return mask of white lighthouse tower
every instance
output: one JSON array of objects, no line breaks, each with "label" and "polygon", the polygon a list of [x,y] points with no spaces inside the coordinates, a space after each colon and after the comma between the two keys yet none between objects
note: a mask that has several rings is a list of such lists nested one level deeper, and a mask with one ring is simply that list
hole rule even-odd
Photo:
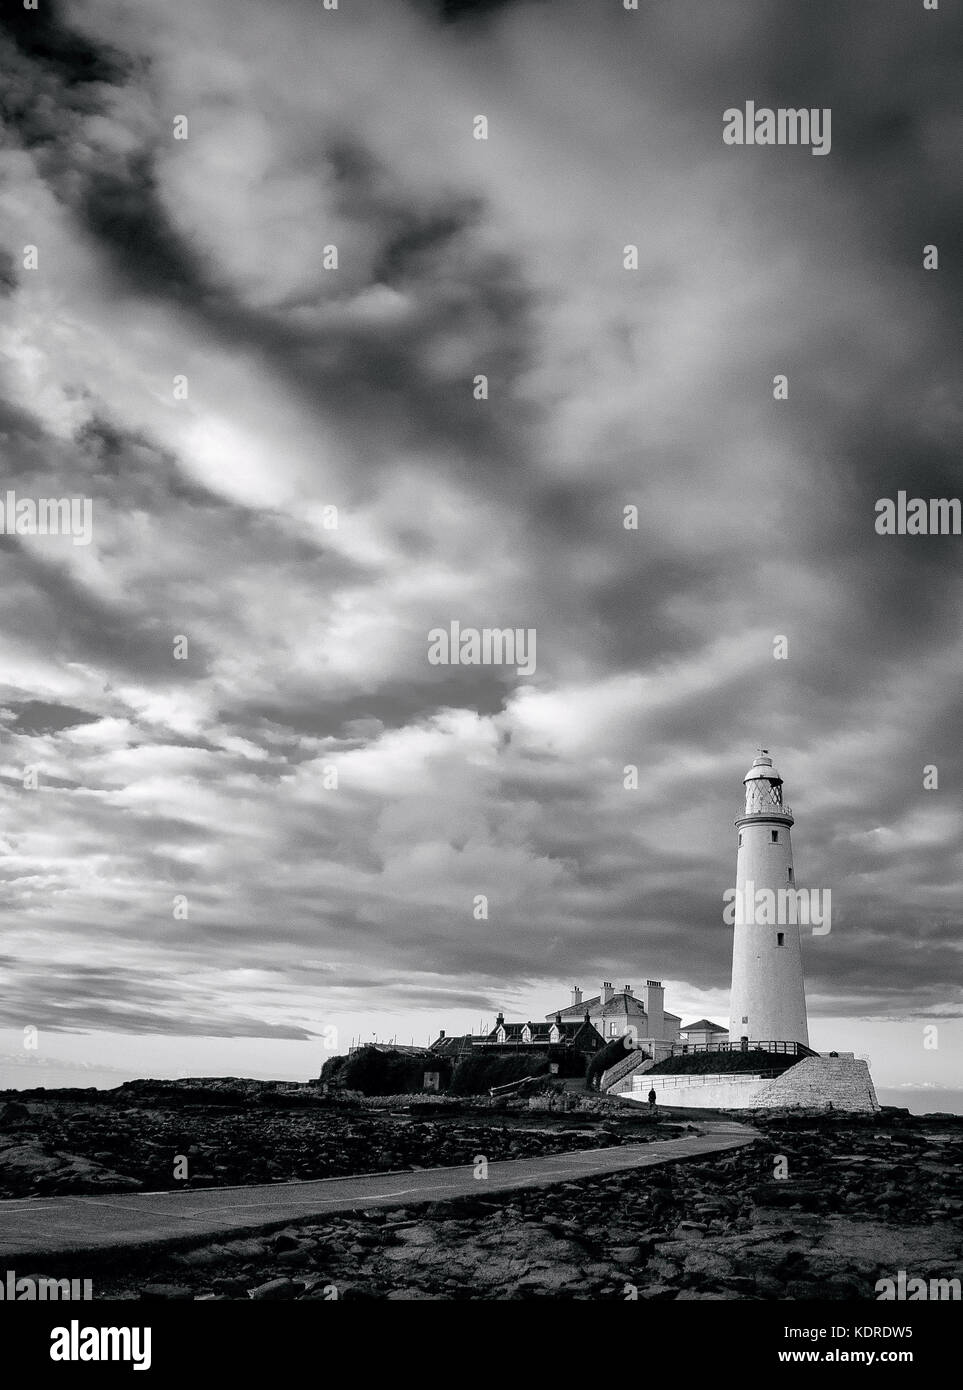
[{"label": "white lighthouse tower", "polygon": [[797,913],[785,911],[789,894],[796,898],[790,829],[795,820],[782,798],[783,783],[766,750],[761,748],[744,780],[746,790],[744,814],[735,821],[738,837],[730,1022],[730,1041],[789,1041],[809,1045],[807,1018]]}]

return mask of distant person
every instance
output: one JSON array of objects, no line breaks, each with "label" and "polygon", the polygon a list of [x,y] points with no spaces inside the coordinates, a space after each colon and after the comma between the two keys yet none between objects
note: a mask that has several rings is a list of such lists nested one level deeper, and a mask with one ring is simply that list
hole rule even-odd
[{"label": "distant person", "polygon": [[656,1105],[657,1096],[654,1088],[650,1088],[648,1095],[648,1103],[650,1111],[654,1112]]}]

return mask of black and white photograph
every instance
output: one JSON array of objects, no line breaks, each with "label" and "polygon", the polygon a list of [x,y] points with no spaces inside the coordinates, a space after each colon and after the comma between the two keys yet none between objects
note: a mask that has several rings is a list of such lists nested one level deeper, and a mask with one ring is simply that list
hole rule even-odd
[{"label": "black and white photograph", "polygon": [[603,1330],[686,1373],[717,1374],[720,1335],[745,1374],[810,1362],[935,1371],[963,1280],[963,477],[961,473],[963,38],[959,0],[2,0],[0,51],[0,1330],[29,1366],[189,1376],[212,1328],[239,1371],[276,1341],[309,1358],[326,1338],[428,1335],[439,1314],[386,1304],[447,1304],[468,1336],[505,1337],[499,1302],[573,1338]]}]

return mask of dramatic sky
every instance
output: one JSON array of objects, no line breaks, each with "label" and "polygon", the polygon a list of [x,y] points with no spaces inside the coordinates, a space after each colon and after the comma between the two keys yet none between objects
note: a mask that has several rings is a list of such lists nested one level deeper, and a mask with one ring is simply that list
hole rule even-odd
[{"label": "dramatic sky", "polygon": [[[880,1084],[950,1085],[961,1034],[963,623],[960,537],[876,535],[877,498],[960,496],[960,339],[959,28],[952,3],[752,0],[590,0],[464,5],[395,0],[167,0],[72,0],[23,12],[10,0],[0,37],[0,498],[90,497],[94,538],[1,534],[0,1047],[13,1054],[36,1027],[40,1054],[139,1073],[317,1074],[325,1039],[462,1031],[487,1018],[541,1016],[579,985],[664,979],[671,1010],[727,1021],[731,932],[722,922],[745,771],[760,743],[772,750],[794,809],[797,882],[832,891],[832,933],[803,940],[814,1044],[869,1054]],[[722,111],[745,104],[832,108],[832,152],[724,145]],[[452,622],[536,630],[537,670],[429,665],[428,630]],[[939,246],[939,269],[922,268],[926,244]]]}]

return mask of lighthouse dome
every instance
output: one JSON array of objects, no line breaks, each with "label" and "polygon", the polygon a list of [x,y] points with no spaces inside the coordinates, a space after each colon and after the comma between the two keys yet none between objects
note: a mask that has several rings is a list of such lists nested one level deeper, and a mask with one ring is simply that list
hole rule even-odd
[{"label": "lighthouse dome", "polygon": [[768,750],[760,749],[751,767],[743,780],[747,782],[758,779],[764,779],[774,783],[781,783],[783,779],[773,765],[771,758],[768,754]]}]

